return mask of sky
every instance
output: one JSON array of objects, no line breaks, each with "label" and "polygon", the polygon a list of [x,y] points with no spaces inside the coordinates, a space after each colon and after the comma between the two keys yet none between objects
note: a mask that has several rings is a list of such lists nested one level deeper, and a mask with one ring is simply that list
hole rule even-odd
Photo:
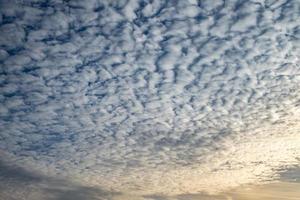
[{"label": "sky", "polygon": [[300,0],[294,0],[0,0],[0,199],[11,200],[79,200],[83,199],[100,200],[145,200],[252,199],[299,199],[300,149]]}]

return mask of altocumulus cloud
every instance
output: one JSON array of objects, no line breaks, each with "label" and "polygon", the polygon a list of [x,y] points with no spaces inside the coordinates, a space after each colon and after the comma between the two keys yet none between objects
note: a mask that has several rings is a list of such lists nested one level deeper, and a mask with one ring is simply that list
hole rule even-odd
[{"label": "altocumulus cloud", "polygon": [[[179,1],[139,0],[0,0],[0,65],[0,153],[3,163],[12,163],[23,168],[54,179],[58,177],[83,185],[89,193],[98,193],[93,188],[98,187],[106,191],[114,191],[154,199],[164,198],[163,195],[178,195],[202,192],[214,193],[247,183],[265,183],[276,179],[280,171],[298,163],[300,148],[300,59],[300,0],[186,0]],[[4,181],[1,187],[6,188],[5,196],[15,196],[13,184]],[[41,184],[34,176],[26,175],[27,179],[32,179]],[[75,185],[70,191],[80,190],[80,186]]]}]

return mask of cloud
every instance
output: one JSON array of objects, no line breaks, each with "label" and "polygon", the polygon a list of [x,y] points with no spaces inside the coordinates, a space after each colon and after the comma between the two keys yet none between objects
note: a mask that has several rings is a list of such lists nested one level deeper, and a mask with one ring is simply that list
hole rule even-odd
[{"label": "cloud", "polygon": [[299,183],[285,182],[279,182],[277,183],[273,183],[260,186],[253,187],[253,186],[249,188],[241,188],[232,192],[231,192],[230,196],[232,196],[232,199],[236,199],[255,200],[264,199],[268,200],[275,199],[297,199],[300,197],[300,193],[299,193],[297,188],[299,188]]},{"label": "cloud", "polygon": [[70,199],[75,200],[82,200],[86,199],[97,200],[108,200],[112,198],[112,196],[118,195],[120,194],[110,191],[104,191],[99,188],[87,187],[77,184],[61,179],[55,179],[51,177],[47,177],[24,169],[20,167],[13,166],[2,162],[0,162],[0,190],[1,188],[0,198],[10,200],[18,199],[45,200],[66,200]]},{"label": "cloud", "polygon": [[[4,163],[12,163],[47,177],[63,179],[84,186],[71,188],[67,196],[93,195],[99,192],[89,188],[99,187],[106,191],[117,191],[128,195],[159,196],[189,194],[202,192],[217,193],[243,184],[268,182],[278,178],[280,171],[298,163],[300,145],[299,100],[300,69],[299,64],[300,47],[299,42],[299,0],[269,1],[258,0],[246,1],[231,0],[227,1],[123,1],[73,0],[17,1],[0,0],[0,65],[0,156]],[[66,192],[56,188],[50,188],[51,193],[66,199]],[[7,195],[16,196],[8,190]]]},{"label": "cloud", "polygon": [[300,181],[300,169],[298,168],[293,168],[286,171],[283,171],[281,174],[281,180],[285,182],[295,182],[299,183]]}]

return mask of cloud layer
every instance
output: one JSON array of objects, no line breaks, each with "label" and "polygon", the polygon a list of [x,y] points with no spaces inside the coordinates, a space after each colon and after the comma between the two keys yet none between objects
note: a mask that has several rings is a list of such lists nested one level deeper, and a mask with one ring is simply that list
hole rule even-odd
[{"label": "cloud layer", "polygon": [[2,159],[51,177],[64,177],[88,186],[95,186],[124,193],[145,195],[162,194],[171,195],[202,192],[217,192],[246,183],[262,183],[275,179],[278,171],[297,163],[300,150],[299,120],[300,102],[299,90],[300,80],[300,2],[296,0],[255,0],[245,1],[235,0],[165,1],[157,0],[149,1],[45,0],[0,0],[0,65],[0,151]]}]

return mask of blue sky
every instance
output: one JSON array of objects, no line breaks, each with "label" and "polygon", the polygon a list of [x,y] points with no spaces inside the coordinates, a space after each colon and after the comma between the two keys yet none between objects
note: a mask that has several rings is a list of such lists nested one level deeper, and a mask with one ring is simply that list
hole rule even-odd
[{"label": "blue sky", "polygon": [[7,199],[72,199],[76,198],[105,199],[147,199],[186,198],[195,194],[219,195],[246,185],[270,185],[283,178],[281,174],[291,168],[299,167],[300,149],[300,97],[299,93],[300,75],[300,2],[296,0],[178,0],[103,0],[0,0],[0,184],[1,188],[0,197]]}]

